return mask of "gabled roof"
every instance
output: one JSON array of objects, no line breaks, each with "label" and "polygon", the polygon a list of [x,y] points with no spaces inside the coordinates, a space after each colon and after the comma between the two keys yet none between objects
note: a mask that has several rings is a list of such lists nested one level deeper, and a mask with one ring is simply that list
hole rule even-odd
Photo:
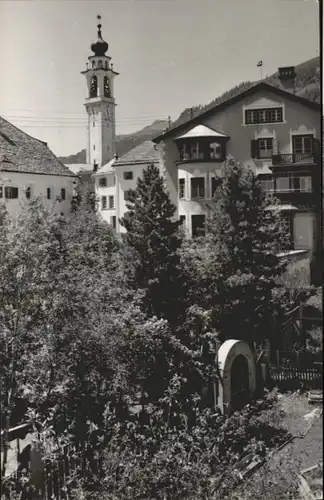
[{"label": "gabled roof", "polygon": [[75,164],[64,164],[71,172],[77,175],[84,172],[91,173],[93,172],[93,165],[91,164],[77,163]]},{"label": "gabled roof", "polygon": [[114,158],[111,160],[100,168],[100,169],[92,175],[96,176],[102,174],[106,174],[111,173],[114,171],[113,166],[116,161],[116,158]]},{"label": "gabled roof", "polygon": [[269,91],[283,97],[299,103],[305,106],[320,112],[321,110],[321,105],[292,93],[269,84],[265,82],[260,82],[251,85],[251,87],[232,97],[224,101],[220,104],[218,104],[201,113],[195,117],[179,125],[167,130],[167,131],[152,139],[156,144],[167,137],[171,137],[185,129],[191,124],[192,125],[198,124],[202,119],[207,117],[210,115],[220,111],[228,106],[233,104],[248,96],[261,91]]},{"label": "gabled roof", "polygon": [[114,167],[125,165],[157,163],[160,161],[160,156],[157,150],[155,149],[156,145],[151,141],[146,141],[132,149],[122,156],[115,161]]},{"label": "gabled roof", "polygon": [[225,138],[228,137],[228,136],[220,132],[218,132],[204,125],[198,125],[196,126],[195,126],[186,133],[177,137],[176,136],[176,140],[181,139],[195,137],[221,137]]},{"label": "gabled roof", "polygon": [[40,174],[62,176],[69,176],[74,177],[74,175],[50,150],[44,142],[30,136],[0,116],[0,171],[8,171],[35,174]]}]

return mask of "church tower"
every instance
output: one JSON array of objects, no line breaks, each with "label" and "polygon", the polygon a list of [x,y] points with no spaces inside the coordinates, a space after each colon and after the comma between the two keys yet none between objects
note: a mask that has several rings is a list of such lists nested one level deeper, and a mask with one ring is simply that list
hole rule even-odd
[{"label": "church tower", "polygon": [[103,40],[101,30],[101,16],[97,16],[98,22],[97,40],[91,44],[91,50],[94,54],[88,57],[89,62],[86,65],[86,70],[80,73],[85,74],[87,85],[87,96],[85,106],[87,112],[88,120],[87,155],[87,163],[94,165],[95,170],[110,161],[114,156],[116,152],[115,113],[114,84],[114,77],[119,74],[113,70],[112,58],[105,54],[108,50],[108,43]]}]

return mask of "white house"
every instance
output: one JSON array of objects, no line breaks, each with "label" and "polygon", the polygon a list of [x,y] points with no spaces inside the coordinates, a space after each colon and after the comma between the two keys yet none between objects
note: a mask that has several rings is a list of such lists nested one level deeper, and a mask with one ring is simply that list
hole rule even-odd
[{"label": "white house", "polygon": [[55,205],[55,209],[61,213],[66,214],[70,211],[75,179],[75,175],[67,168],[59,160],[50,150],[44,142],[30,136],[0,116],[0,202],[4,203],[9,214],[14,217],[18,216],[24,208],[27,201],[35,197],[42,197],[48,207]]}]

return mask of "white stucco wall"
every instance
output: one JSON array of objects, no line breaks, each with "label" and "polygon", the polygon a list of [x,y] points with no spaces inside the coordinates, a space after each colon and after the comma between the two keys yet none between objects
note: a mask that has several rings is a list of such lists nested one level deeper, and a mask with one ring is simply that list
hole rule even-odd
[{"label": "white stucco wall", "polygon": [[[73,177],[23,173],[15,172],[10,172],[0,171],[0,185],[3,189],[3,196],[0,200],[1,203],[4,203],[9,214],[14,217],[18,216],[24,208],[27,201],[25,191],[27,187],[31,188],[31,199],[38,197],[42,197],[46,206],[49,207],[55,206],[56,211],[66,214],[70,213],[73,194]],[[5,186],[18,187],[18,199],[5,199]],[[61,195],[61,188],[65,188],[65,200],[56,203],[56,197]],[[47,199],[47,188],[51,188],[51,199]]]},{"label": "white stucco wall", "polygon": [[[95,180],[95,192],[97,200],[98,206],[98,212],[104,221],[111,225],[113,224],[112,217],[116,216],[117,209],[116,208],[117,202],[116,197],[115,172],[108,173],[94,176]],[[114,196],[114,208],[109,209],[109,196]],[[102,210],[102,197],[107,197],[107,208]],[[102,178],[106,178],[106,186],[100,186],[99,183]]]}]

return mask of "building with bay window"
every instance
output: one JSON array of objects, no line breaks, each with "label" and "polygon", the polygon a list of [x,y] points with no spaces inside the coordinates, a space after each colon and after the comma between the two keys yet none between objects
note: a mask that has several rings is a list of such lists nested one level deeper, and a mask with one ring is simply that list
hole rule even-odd
[{"label": "building with bay window", "polygon": [[178,214],[190,236],[200,235],[208,216],[210,203],[217,193],[217,187],[224,172],[224,161],[227,156],[231,156],[248,168],[252,169],[258,176],[265,190],[275,194],[281,202],[280,210],[291,239],[291,248],[295,253],[310,252],[315,260],[319,260],[320,243],[321,171],[320,149],[321,115],[320,105],[300,97],[292,92],[294,71],[285,72],[283,68],[279,68],[279,77],[282,82],[281,88],[261,82],[222,103],[211,108],[183,124],[168,130],[154,139],[161,156],[163,167],[172,181],[171,192],[177,194],[173,199],[178,208]]}]

